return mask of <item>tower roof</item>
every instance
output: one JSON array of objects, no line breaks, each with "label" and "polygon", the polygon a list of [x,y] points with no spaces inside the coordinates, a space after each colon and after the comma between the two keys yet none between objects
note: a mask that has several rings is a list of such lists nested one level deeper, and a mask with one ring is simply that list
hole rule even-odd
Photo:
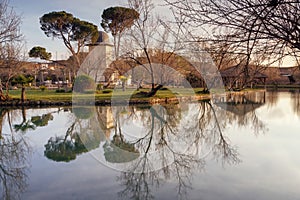
[{"label": "tower roof", "polygon": [[98,44],[101,43],[109,43],[109,36],[106,32],[102,31],[99,31],[99,36],[96,43]]}]

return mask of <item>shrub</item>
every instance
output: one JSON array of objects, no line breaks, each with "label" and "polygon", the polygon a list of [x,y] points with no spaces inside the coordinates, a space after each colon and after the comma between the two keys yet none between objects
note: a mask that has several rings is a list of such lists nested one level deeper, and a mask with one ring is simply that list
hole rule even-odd
[{"label": "shrub", "polygon": [[158,90],[165,91],[170,90],[168,88],[164,87],[163,87]]},{"label": "shrub", "polygon": [[74,107],[73,106],[72,111],[78,119],[88,119],[92,117],[94,113],[94,111],[92,107]]},{"label": "shrub", "polygon": [[47,88],[47,87],[42,85],[42,86],[39,87],[41,91],[45,91]]},{"label": "shrub", "polygon": [[103,90],[102,92],[103,94],[107,94],[112,93],[112,90]]},{"label": "shrub", "polygon": [[64,93],[67,92],[63,89],[58,89],[57,88],[56,93]]},{"label": "shrub", "polygon": [[97,84],[96,90],[102,90],[103,88],[103,84]]},{"label": "shrub", "polygon": [[86,75],[80,75],[76,77],[74,84],[73,90],[76,92],[82,93],[96,89],[95,88],[95,83],[93,79],[90,76]]}]

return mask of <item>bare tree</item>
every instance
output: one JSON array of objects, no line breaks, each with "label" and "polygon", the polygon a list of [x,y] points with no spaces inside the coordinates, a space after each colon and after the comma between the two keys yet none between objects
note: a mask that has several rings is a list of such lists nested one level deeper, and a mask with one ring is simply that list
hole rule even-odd
[{"label": "bare tree", "polygon": [[[134,61],[136,66],[138,65],[142,67],[146,70],[147,74],[151,79],[151,90],[146,96],[154,96],[158,90],[163,86],[161,78],[157,79],[155,76],[156,69],[154,69],[154,64],[158,63],[162,65],[167,64],[175,51],[179,49],[177,45],[177,38],[171,38],[173,35],[171,30],[169,26],[166,26],[166,22],[162,22],[158,16],[153,16],[154,5],[151,0],[142,1],[136,0],[129,0],[128,3],[130,7],[136,10],[141,14],[138,20],[137,19],[129,32],[128,32],[124,47],[123,52],[125,53],[124,57],[128,58]],[[163,71],[159,71],[158,73],[163,74]]]},{"label": "bare tree", "polygon": [[22,35],[19,30],[21,22],[21,20],[20,16],[16,14],[14,10],[9,5],[9,1],[7,0],[1,0],[0,3],[0,43],[1,45],[5,43],[14,41],[19,40],[22,36]]},{"label": "bare tree", "polygon": [[[242,63],[243,72],[246,78],[250,77],[248,66],[252,64],[259,57],[260,62],[266,65],[270,65],[287,57],[292,56],[297,60],[299,59],[300,41],[299,37],[300,33],[299,25],[300,13],[300,2],[292,0],[264,0],[260,1],[242,0],[227,0],[217,1],[213,0],[199,1],[195,1],[187,0],[181,1],[165,0],[174,9],[174,13],[177,19],[183,20],[186,26],[190,28],[192,27],[197,29],[193,33],[193,42],[207,42],[211,45],[210,51],[222,53],[220,54],[238,55],[239,63]],[[223,45],[229,47],[224,51],[220,51]],[[217,44],[220,48],[215,48]]]},{"label": "bare tree", "polygon": [[[13,77],[18,76],[16,75],[22,74],[22,70],[25,59],[25,55],[23,53],[23,44],[20,42],[10,42],[12,43],[7,43],[2,45],[0,49],[0,63],[1,61],[0,70],[1,74],[0,79],[2,79],[2,84],[4,84],[5,91],[5,95],[1,89],[0,92],[1,100],[7,100],[9,97],[9,93],[10,83]],[[1,88],[3,87],[1,84]]]},{"label": "bare tree", "polygon": [[[300,5],[299,1],[287,0],[283,0],[269,1],[271,0],[255,1],[246,0],[220,1],[217,2],[212,0],[202,1],[191,1],[187,0],[177,2],[171,1],[167,1],[170,5],[174,6],[177,10],[176,14],[184,15],[187,19],[187,23],[200,26],[203,28],[211,27],[206,32],[211,34],[212,39],[219,41],[229,41],[233,44],[240,46],[240,52],[246,53],[253,49],[257,53],[268,53],[276,57],[279,55],[284,56],[290,53],[293,55],[299,52],[300,47],[299,36],[300,32],[299,25],[299,10]],[[184,10],[186,12],[179,12]]]},{"label": "bare tree", "polygon": [[[22,35],[19,30],[21,22],[21,20],[20,16],[16,14],[14,10],[9,5],[9,1],[7,0],[1,0],[0,3],[0,71],[2,76],[0,77],[0,100],[4,100],[7,98],[7,94],[5,95],[3,94],[1,78],[3,78],[3,73],[6,73],[8,68],[14,69],[14,71],[18,71],[14,67],[16,66],[10,62],[15,62],[15,54],[18,54],[20,49],[15,44],[21,40],[22,36]],[[6,64],[11,63],[8,65]],[[7,73],[10,74],[12,73]]]}]

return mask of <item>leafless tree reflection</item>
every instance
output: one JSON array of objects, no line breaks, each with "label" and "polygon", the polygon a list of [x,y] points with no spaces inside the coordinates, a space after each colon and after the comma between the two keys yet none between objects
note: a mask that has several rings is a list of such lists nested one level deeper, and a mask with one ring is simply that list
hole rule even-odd
[{"label": "leafless tree reflection", "polygon": [[292,90],[291,93],[291,100],[293,111],[294,111],[296,115],[300,116],[300,95],[299,91]]},{"label": "leafless tree reflection", "polygon": [[[22,134],[18,134],[14,132],[2,133],[2,125],[6,122],[5,117],[9,118],[8,114],[10,111],[6,109],[0,109],[0,128],[1,133],[0,144],[0,183],[1,187],[0,198],[7,200],[20,199],[21,194],[26,190],[27,184],[27,174],[29,170],[29,161],[31,153],[30,147],[25,139]],[[13,130],[11,126],[9,130]]]},{"label": "leafless tree reflection", "polygon": [[[125,112],[126,108],[122,107],[116,108],[115,118],[115,133],[118,129],[119,136],[129,144],[135,147],[134,149],[140,153],[140,156],[134,160],[130,160],[129,168],[122,172],[118,179],[125,188],[119,194],[122,199],[126,198],[131,199],[154,199],[153,192],[154,188],[158,188],[164,181],[169,180],[173,182],[177,187],[177,194],[180,199],[188,199],[188,190],[192,187],[191,180],[196,170],[201,171],[205,169],[207,159],[215,158],[214,159],[221,162],[223,166],[228,165],[234,165],[241,162],[237,147],[233,145],[227,136],[226,128],[230,125],[236,123],[240,126],[250,126],[255,134],[264,133],[266,130],[265,125],[257,116],[255,110],[266,102],[264,94],[253,96],[249,95],[231,97],[222,102],[202,101],[198,103],[190,104],[162,105],[143,106],[142,108],[136,107],[127,108],[127,114],[120,114]],[[143,134],[136,137],[128,136],[122,126],[133,121],[139,121],[142,125]]]},{"label": "leafless tree reflection", "polygon": [[[132,162],[128,170],[122,172],[118,179],[125,189],[119,193],[121,198],[125,197],[132,199],[153,199],[152,189],[159,186],[165,180],[175,181],[178,196],[182,199],[187,199],[188,190],[191,188],[191,179],[195,170],[202,171],[205,167],[206,159],[210,156],[222,161],[223,164],[236,164],[240,162],[239,156],[236,148],[230,145],[230,143],[223,133],[224,126],[226,126],[226,120],[220,120],[219,111],[209,101],[205,102],[204,101],[196,104],[168,105],[155,105],[142,110],[134,109],[129,112],[134,112],[121,119],[117,119],[116,126],[121,126],[120,120],[124,122],[132,116],[137,117],[138,115],[143,122],[143,136],[131,140],[131,144],[134,144],[141,154],[141,156]],[[117,113],[116,118],[123,117]]]},{"label": "leafless tree reflection", "polygon": [[277,104],[278,102],[279,97],[278,99],[278,97],[279,95],[277,90],[270,90],[272,91],[268,91],[266,97],[267,95],[267,105],[271,108]]},{"label": "leafless tree reflection", "polygon": [[177,104],[155,105],[147,105],[127,107],[125,106],[86,108],[73,109],[73,117],[70,117],[70,123],[65,135],[58,137],[51,137],[45,147],[45,155],[52,160],[61,161],[69,161],[75,159],[76,155],[103,146],[105,163],[121,171],[118,180],[124,189],[118,193],[121,199],[154,199],[154,190],[167,181],[171,182],[177,190],[177,196],[181,199],[188,199],[188,194],[192,186],[193,173],[204,170],[208,161],[213,159],[225,166],[241,163],[237,147],[229,139],[227,129],[228,125],[237,124],[241,126],[251,126],[254,133],[258,134],[265,131],[264,123],[257,117],[255,110],[265,103],[265,96],[253,96],[249,95],[235,96],[231,95],[222,100],[218,99],[187,104],[181,102]]}]

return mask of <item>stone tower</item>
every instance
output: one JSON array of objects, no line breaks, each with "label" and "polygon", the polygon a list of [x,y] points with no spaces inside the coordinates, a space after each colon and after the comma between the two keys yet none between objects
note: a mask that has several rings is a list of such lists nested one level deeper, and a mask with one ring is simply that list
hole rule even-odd
[{"label": "stone tower", "polygon": [[110,65],[114,58],[113,49],[114,45],[110,43],[110,40],[108,34],[103,31],[99,31],[99,36],[96,42],[92,44],[88,44],[89,50],[89,56],[88,62],[86,67],[89,68],[89,74],[93,74],[94,77],[95,75],[95,80],[96,82],[105,81],[105,79],[103,75],[104,70]]}]

